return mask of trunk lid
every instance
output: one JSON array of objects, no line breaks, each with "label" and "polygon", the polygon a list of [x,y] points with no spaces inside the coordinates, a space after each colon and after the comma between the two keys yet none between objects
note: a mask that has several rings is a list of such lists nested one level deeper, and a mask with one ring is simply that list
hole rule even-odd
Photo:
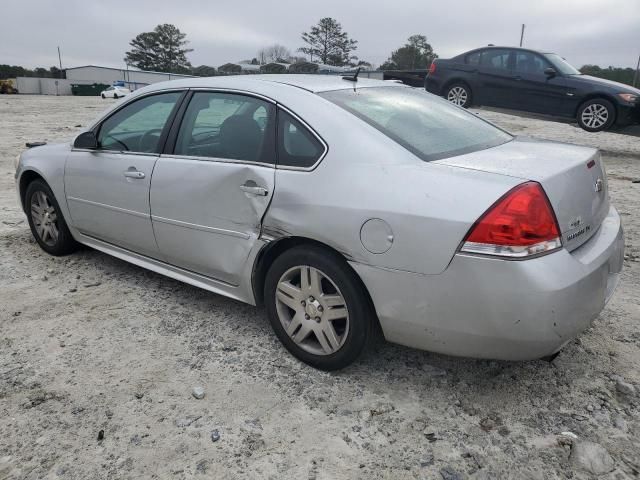
[{"label": "trunk lid", "polygon": [[451,166],[488,172],[539,182],[548,196],[557,218],[561,232],[563,245],[570,251],[585,243],[598,229],[609,210],[608,187],[604,168],[599,151],[591,148],[519,137],[512,141],[497,147],[465,155],[445,159],[434,162]]}]

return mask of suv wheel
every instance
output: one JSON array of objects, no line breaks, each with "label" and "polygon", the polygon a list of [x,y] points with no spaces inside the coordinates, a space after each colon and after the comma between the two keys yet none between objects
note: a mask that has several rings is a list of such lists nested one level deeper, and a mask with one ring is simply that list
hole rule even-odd
[{"label": "suv wheel", "polygon": [[577,121],[580,127],[585,130],[591,132],[596,132],[608,129],[615,122],[615,108],[611,102],[602,98],[596,98],[583,103],[578,110],[577,117]]},{"label": "suv wheel", "polygon": [[77,245],[68,228],[53,193],[47,184],[40,180],[34,180],[27,188],[25,196],[25,205],[30,228],[34,237],[42,249],[52,255],[59,256],[68,254],[77,249]]},{"label": "suv wheel", "polygon": [[472,97],[471,92],[468,86],[462,83],[455,83],[448,87],[446,94],[446,99],[450,102],[460,107],[467,108],[471,106]]},{"label": "suv wheel", "polygon": [[268,316],[273,329],[282,343],[295,357],[312,366],[324,370],[336,370],[348,366],[359,356],[368,343],[371,333],[372,315],[368,299],[360,282],[342,258],[333,253],[314,246],[300,246],[287,251],[275,260],[266,276],[264,297]]}]

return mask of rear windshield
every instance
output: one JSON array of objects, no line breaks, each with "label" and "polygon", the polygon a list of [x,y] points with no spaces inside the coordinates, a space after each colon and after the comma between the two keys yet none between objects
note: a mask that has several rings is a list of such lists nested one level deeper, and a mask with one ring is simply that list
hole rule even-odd
[{"label": "rear windshield", "polygon": [[511,140],[512,136],[470,113],[420,89],[397,87],[375,87],[324,92],[320,95],[355,115],[380,131],[425,161],[431,161],[468,153],[500,145]]}]

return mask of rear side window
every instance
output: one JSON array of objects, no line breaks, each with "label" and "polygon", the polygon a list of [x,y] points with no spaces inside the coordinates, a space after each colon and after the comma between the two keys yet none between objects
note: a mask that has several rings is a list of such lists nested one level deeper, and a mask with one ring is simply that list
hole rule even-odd
[{"label": "rear side window", "polygon": [[324,146],[309,130],[290,114],[283,110],[278,110],[278,164],[284,166],[307,168],[313,166],[320,158],[324,152]]},{"label": "rear side window", "polygon": [[506,143],[512,139],[510,135],[471,113],[423,90],[403,87],[376,87],[373,88],[346,89],[322,93],[320,95],[355,115],[413,153],[424,161],[431,161],[468,153]]},{"label": "rear side window", "polygon": [[205,157],[264,163],[274,163],[273,141],[274,137],[275,107],[264,100],[244,95],[219,92],[195,92],[184,115],[176,141],[174,153],[178,155]]},{"label": "rear side window", "polygon": [[466,64],[475,65],[479,65],[480,63],[481,52],[477,51],[467,55],[465,58],[465,62]]},{"label": "rear side window", "polygon": [[510,51],[505,49],[490,49],[483,52],[481,58],[481,65],[500,70],[509,70],[509,61]]},{"label": "rear side window", "polygon": [[546,68],[550,67],[549,62],[538,55],[531,52],[524,51],[520,51],[515,53],[515,71],[518,73],[543,75]]}]

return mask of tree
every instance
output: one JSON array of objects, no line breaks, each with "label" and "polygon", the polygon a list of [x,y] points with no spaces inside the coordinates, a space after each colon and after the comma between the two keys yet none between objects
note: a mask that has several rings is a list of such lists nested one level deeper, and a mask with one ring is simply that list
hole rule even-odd
[{"label": "tree", "polygon": [[176,26],[169,24],[163,24],[155,27],[152,32],[143,32],[130,41],[132,49],[126,53],[124,60],[126,64],[135,66],[143,70],[150,70],[173,73],[188,73],[191,66],[185,55],[193,50],[184,47],[189,43],[186,39],[186,34],[181,32]]},{"label": "tree", "polygon": [[261,65],[278,62],[279,63],[287,63],[290,56],[290,52],[288,48],[282,45],[278,44],[274,44],[260,50],[257,55]]},{"label": "tree", "polygon": [[384,70],[405,70],[426,69],[437,56],[433,50],[432,46],[427,41],[427,37],[423,35],[411,35],[408,39],[406,44],[398,49],[392,52],[389,58],[380,68]]},{"label": "tree", "polygon": [[342,25],[333,18],[326,17],[321,19],[316,26],[312,26],[310,32],[303,32],[301,38],[308,46],[299,48],[298,51],[302,52],[310,56],[312,62],[315,56],[321,63],[339,66],[348,65],[352,58],[351,53],[357,49],[357,41],[349,38],[348,33],[342,31]]}]

